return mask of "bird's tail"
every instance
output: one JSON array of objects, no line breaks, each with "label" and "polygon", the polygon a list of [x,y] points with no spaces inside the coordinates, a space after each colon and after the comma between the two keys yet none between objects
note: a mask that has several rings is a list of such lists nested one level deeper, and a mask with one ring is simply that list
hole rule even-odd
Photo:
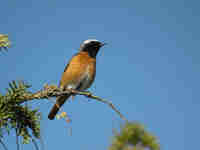
[{"label": "bird's tail", "polygon": [[50,120],[53,120],[58,112],[60,108],[71,95],[70,94],[68,95],[61,96],[56,99],[56,105],[55,103],[49,114],[48,117]]}]

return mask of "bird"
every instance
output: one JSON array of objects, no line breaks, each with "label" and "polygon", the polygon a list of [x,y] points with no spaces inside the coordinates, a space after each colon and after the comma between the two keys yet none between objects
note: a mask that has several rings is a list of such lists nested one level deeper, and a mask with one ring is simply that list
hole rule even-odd
[{"label": "bird", "polygon": [[[102,47],[108,43],[101,42],[95,39],[89,39],[84,41],[83,42],[80,46],[79,51],[79,52],[72,57],[65,68],[60,81],[59,86],[62,90],[69,89],[81,91],[84,91],[89,88],[92,84],[95,78],[96,74],[96,57],[101,47]],[[70,94],[65,94],[67,95],[59,96],[56,98],[56,102],[52,108],[48,116],[49,120],[53,120],[61,107],[70,97],[74,95]]]}]

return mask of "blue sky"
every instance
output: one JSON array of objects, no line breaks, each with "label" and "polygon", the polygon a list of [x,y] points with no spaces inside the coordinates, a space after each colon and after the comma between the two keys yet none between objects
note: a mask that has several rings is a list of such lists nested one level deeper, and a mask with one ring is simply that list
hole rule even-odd
[{"label": "blue sky", "polygon": [[[200,131],[199,130],[200,122],[198,118],[199,111],[200,65],[200,29],[200,17],[199,2],[192,0],[170,0],[166,1],[156,0],[149,1],[141,0],[123,0],[118,1],[110,0],[92,1],[88,0],[80,1],[75,0],[71,1],[54,1],[46,0],[40,1],[34,0],[23,0],[19,1],[2,1],[0,8],[0,33],[8,34],[12,43],[12,48],[10,48],[8,53],[1,54],[0,62],[2,65],[0,82],[1,86],[0,92],[4,93],[9,81],[22,79],[32,84],[32,91],[40,90],[45,83],[58,84],[60,78],[66,64],[73,54],[76,53],[82,40],[93,38],[110,43],[100,51],[97,60],[97,75],[94,83],[90,90],[97,95],[113,102],[129,120],[137,121],[144,124],[150,132],[154,133],[159,138],[162,150],[192,149],[196,149],[198,145]],[[32,102],[34,107],[39,107],[43,114],[43,118],[41,122],[43,139],[46,150],[63,149],[87,149],[106,150],[111,143],[112,131],[113,126],[117,128],[122,121],[110,108],[103,104],[92,101],[88,102],[86,97],[77,96],[74,102],[69,102],[61,109],[71,115],[72,121],[70,125],[61,120],[50,121],[46,118],[53,104],[46,100]],[[15,138],[11,136],[5,139],[9,149],[15,149]],[[34,149],[32,145],[25,145],[23,149]],[[72,127],[72,136],[69,135],[69,128]]]}]

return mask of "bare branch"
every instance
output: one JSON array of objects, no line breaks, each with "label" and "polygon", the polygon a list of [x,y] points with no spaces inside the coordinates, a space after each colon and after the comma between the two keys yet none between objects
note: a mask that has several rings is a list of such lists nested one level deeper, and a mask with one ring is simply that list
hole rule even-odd
[{"label": "bare branch", "polygon": [[36,140],[32,138],[32,141],[36,150],[39,150],[39,148],[36,141],[34,141]]},{"label": "bare branch", "polygon": [[16,140],[17,150],[20,150],[19,144],[19,140],[18,129],[17,128],[15,129],[16,135]]},{"label": "bare branch", "polygon": [[2,140],[0,136],[0,142],[4,149],[7,150],[8,150],[8,149],[5,144]]},{"label": "bare branch", "polygon": [[73,92],[78,94],[79,95],[83,95],[87,97],[98,101],[108,105],[110,107],[120,116],[120,118],[124,120],[124,121],[128,121],[121,113],[112,103],[106,100],[94,95],[91,94],[93,93],[87,92],[73,91]]},{"label": "bare branch", "polygon": [[94,100],[96,100],[103,103],[108,105],[111,108],[119,115],[122,120],[127,121],[128,121],[114,105],[110,102],[97,96],[96,96],[89,92],[73,90],[67,89],[64,91],[56,86],[55,85],[51,85],[51,86],[46,85],[43,90],[41,90],[35,93],[25,94],[20,96],[19,99],[19,103],[22,103],[26,101],[30,101],[36,99],[47,99],[51,97],[55,97],[64,95],[69,94],[82,95]]}]

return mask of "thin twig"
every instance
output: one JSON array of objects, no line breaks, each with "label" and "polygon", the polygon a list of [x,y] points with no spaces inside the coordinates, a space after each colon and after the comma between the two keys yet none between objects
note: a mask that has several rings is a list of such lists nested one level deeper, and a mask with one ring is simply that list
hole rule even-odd
[{"label": "thin twig", "polygon": [[[41,130],[42,126],[40,126],[40,133],[39,139],[41,147],[41,150],[45,150],[45,147],[43,138],[42,134],[43,135],[42,131],[44,130],[42,128]],[[41,116],[41,121],[42,119],[42,114]]]},{"label": "thin twig", "polygon": [[0,137],[0,142],[4,149],[7,150],[8,150],[8,149],[5,144]]},{"label": "thin twig", "polygon": [[17,128],[15,129],[16,133],[16,140],[17,150],[20,150],[19,143],[19,139],[18,132]]},{"label": "thin twig", "polygon": [[77,95],[82,95],[87,97],[91,99],[93,99],[108,105],[111,108],[120,116],[120,118],[124,120],[124,121],[128,121],[127,120],[117,108],[110,102],[97,96],[96,96],[89,92],[78,91],[76,90],[67,89],[64,91],[61,90],[63,89],[58,88],[55,86],[50,86],[46,85],[44,89],[35,93],[31,94],[33,93],[23,95],[18,98],[20,104],[26,101],[31,101],[35,99],[47,99],[51,97],[55,97],[64,95],[68,94]]},{"label": "thin twig", "polygon": [[116,107],[110,102],[97,96],[93,95],[89,92],[85,92],[75,91],[73,92],[76,93],[80,95],[83,95],[89,98],[94,99],[98,101],[108,105],[110,107],[119,115],[122,120],[127,121],[128,121]]},{"label": "thin twig", "polygon": [[39,148],[36,141],[34,141],[36,140],[32,138],[32,141],[36,150],[39,150]]}]

